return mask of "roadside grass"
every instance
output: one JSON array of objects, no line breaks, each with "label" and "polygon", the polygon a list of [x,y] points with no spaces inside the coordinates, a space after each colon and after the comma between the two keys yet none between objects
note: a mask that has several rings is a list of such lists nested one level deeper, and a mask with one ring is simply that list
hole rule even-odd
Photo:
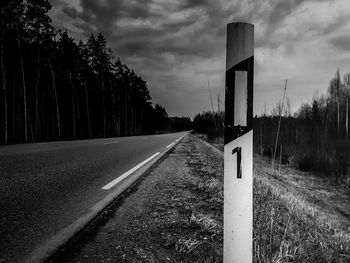
[{"label": "roadside grass", "polygon": [[[334,215],[329,211],[325,211],[320,207],[313,205],[315,199],[307,199],[305,193],[295,190],[297,186],[288,184],[283,185],[284,181],[279,184],[275,184],[273,178],[282,176],[288,181],[289,176],[295,177],[298,171],[287,167],[281,168],[279,176],[266,159],[261,160],[259,156],[254,156],[254,211],[253,254],[254,262],[350,262],[350,254],[349,231],[343,231],[344,222],[338,223],[336,228],[334,222]],[[220,156],[213,157],[214,153],[206,146],[196,144],[198,149],[191,154],[188,163],[198,176],[189,181],[185,187],[196,192],[203,200],[201,207],[207,214],[203,213],[187,215],[186,219],[178,217],[178,225],[185,229],[195,231],[188,237],[179,236],[173,240],[175,251],[184,254],[191,254],[198,260],[192,262],[222,262],[222,239],[223,175],[223,163]],[[304,187],[313,177],[308,173],[301,172]],[[206,233],[215,237],[219,233],[220,239],[210,238]],[[345,196],[341,196],[339,203],[346,202]],[[215,211],[216,220],[209,211]],[[336,189],[328,188],[328,191],[336,192]],[[324,200],[325,204],[332,200]],[[324,181],[324,186],[328,185]],[[313,184],[315,188],[318,184]]]},{"label": "roadside grass", "polygon": [[316,214],[310,214],[305,212],[300,205],[300,199],[294,196],[290,196],[287,198],[280,191],[268,186],[261,180],[257,178],[254,182],[254,249],[254,262],[350,262],[349,244],[342,235],[338,235],[336,230],[330,225],[321,224],[317,219]]},{"label": "roadside grass", "polygon": [[280,199],[296,203],[298,208],[302,213],[306,213],[317,219],[320,224],[325,225],[331,224],[345,239],[350,240],[350,189],[345,185],[341,185],[328,178],[309,172],[305,172],[283,165],[278,169],[273,169],[269,159],[256,155],[255,157],[255,177],[280,194]]},{"label": "roadside grass", "polygon": [[[343,230],[350,223],[348,219],[342,217],[330,208],[332,203],[337,202],[350,204],[349,199],[337,189],[326,182],[324,178],[317,177],[310,173],[303,172],[284,166],[278,169],[273,169],[269,159],[254,155],[254,262],[350,262],[350,245],[349,240],[350,227],[347,232]],[[313,190],[317,188],[326,191],[330,194],[323,196]],[[339,197],[337,201],[332,200],[331,195]],[[322,200],[322,206],[318,200]]]},{"label": "roadside grass", "polygon": [[[254,203],[253,232],[253,262],[350,262],[350,190],[345,186],[341,188],[325,177],[320,177],[310,173],[300,171],[283,165],[278,169],[273,169],[269,159],[254,155],[254,182],[253,199]],[[221,150],[224,146],[213,143],[216,148]]]},{"label": "roadside grass", "polygon": [[[223,162],[221,158],[214,155],[209,148],[199,142],[195,143],[191,137],[191,142],[184,145],[187,149],[188,153],[186,157],[186,162],[189,167],[190,171],[185,177],[181,184],[170,186],[174,192],[174,188],[179,189],[173,195],[171,202],[165,198],[161,205],[157,204],[157,209],[163,211],[168,211],[156,220],[160,223],[158,228],[163,229],[159,242],[165,247],[176,251],[184,262],[222,262],[223,247]],[[169,206],[174,206],[176,211],[169,212]],[[169,193],[169,189],[163,187],[162,191],[164,190]],[[166,213],[171,213],[174,217],[170,217]]]}]

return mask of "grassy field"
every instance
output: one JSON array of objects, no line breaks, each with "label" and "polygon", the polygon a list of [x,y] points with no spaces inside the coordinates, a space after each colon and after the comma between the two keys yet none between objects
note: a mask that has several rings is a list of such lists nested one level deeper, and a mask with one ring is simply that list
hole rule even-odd
[{"label": "grassy field", "polygon": [[349,216],[350,208],[350,197],[348,189],[342,189],[336,185],[332,185],[326,178],[322,178],[284,166],[279,169],[272,169],[270,160],[255,155],[254,160],[254,256],[255,262],[350,262],[350,220]]}]

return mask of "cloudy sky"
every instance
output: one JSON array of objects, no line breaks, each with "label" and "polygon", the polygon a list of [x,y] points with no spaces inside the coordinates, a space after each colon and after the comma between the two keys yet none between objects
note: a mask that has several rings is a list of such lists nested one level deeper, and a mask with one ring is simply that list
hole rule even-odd
[{"label": "cloudy sky", "polygon": [[320,94],[326,92],[330,80],[338,67],[342,75],[350,70],[350,0],[180,0],[176,1],[166,0],[50,0],[53,7],[49,14],[58,28],[66,28],[75,39],[85,39],[92,33],[102,32],[106,37],[110,46],[119,58],[147,81],[154,103],[159,103],[165,107],[170,116],[180,115],[193,117],[197,113],[211,108],[208,86],[209,79],[215,108],[217,108],[217,96],[221,97],[221,108],[224,104],[225,49],[226,37],[226,24],[233,21],[249,22],[255,24],[255,82],[254,113],[264,112],[265,104],[268,112],[282,97],[284,80],[288,79],[287,95],[291,102],[292,109],[297,109],[301,103],[310,100],[316,91]]}]

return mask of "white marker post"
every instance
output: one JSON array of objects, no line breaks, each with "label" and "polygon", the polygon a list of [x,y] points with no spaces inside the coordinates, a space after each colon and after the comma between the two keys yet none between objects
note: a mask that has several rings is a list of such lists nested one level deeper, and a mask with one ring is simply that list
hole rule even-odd
[{"label": "white marker post", "polygon": [[254,62],[254,26],[251,24],[238,22],[227,24],[226,69],[225,110],[225,136],[224,159],[224,263],[252,263],[253,207],[253,94]]}]

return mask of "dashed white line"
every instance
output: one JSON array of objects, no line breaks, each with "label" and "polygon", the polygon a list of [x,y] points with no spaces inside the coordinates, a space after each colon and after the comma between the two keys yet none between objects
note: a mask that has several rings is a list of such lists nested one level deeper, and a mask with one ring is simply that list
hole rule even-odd
[{"label": "dashed white line", "polygon": [[167,148],[172,147],[170,146],[174,145],[174,143],[172,143],[167,146],[165,147]]},{"label": "dashed white line", "polygon": [[119,143],[119,141],[114,141],[112,142],[107,142],[102,144],[112,144]]},{"label": "dashed white line", "polygon": [[142,162],[126,172],[109,183],[103,187],[101,188],[104,190],[108,190],[127,177],[142,166],[151,160],[155,157],[161,153],[159,152],[157,152],[157,153],[151,156]]}]

